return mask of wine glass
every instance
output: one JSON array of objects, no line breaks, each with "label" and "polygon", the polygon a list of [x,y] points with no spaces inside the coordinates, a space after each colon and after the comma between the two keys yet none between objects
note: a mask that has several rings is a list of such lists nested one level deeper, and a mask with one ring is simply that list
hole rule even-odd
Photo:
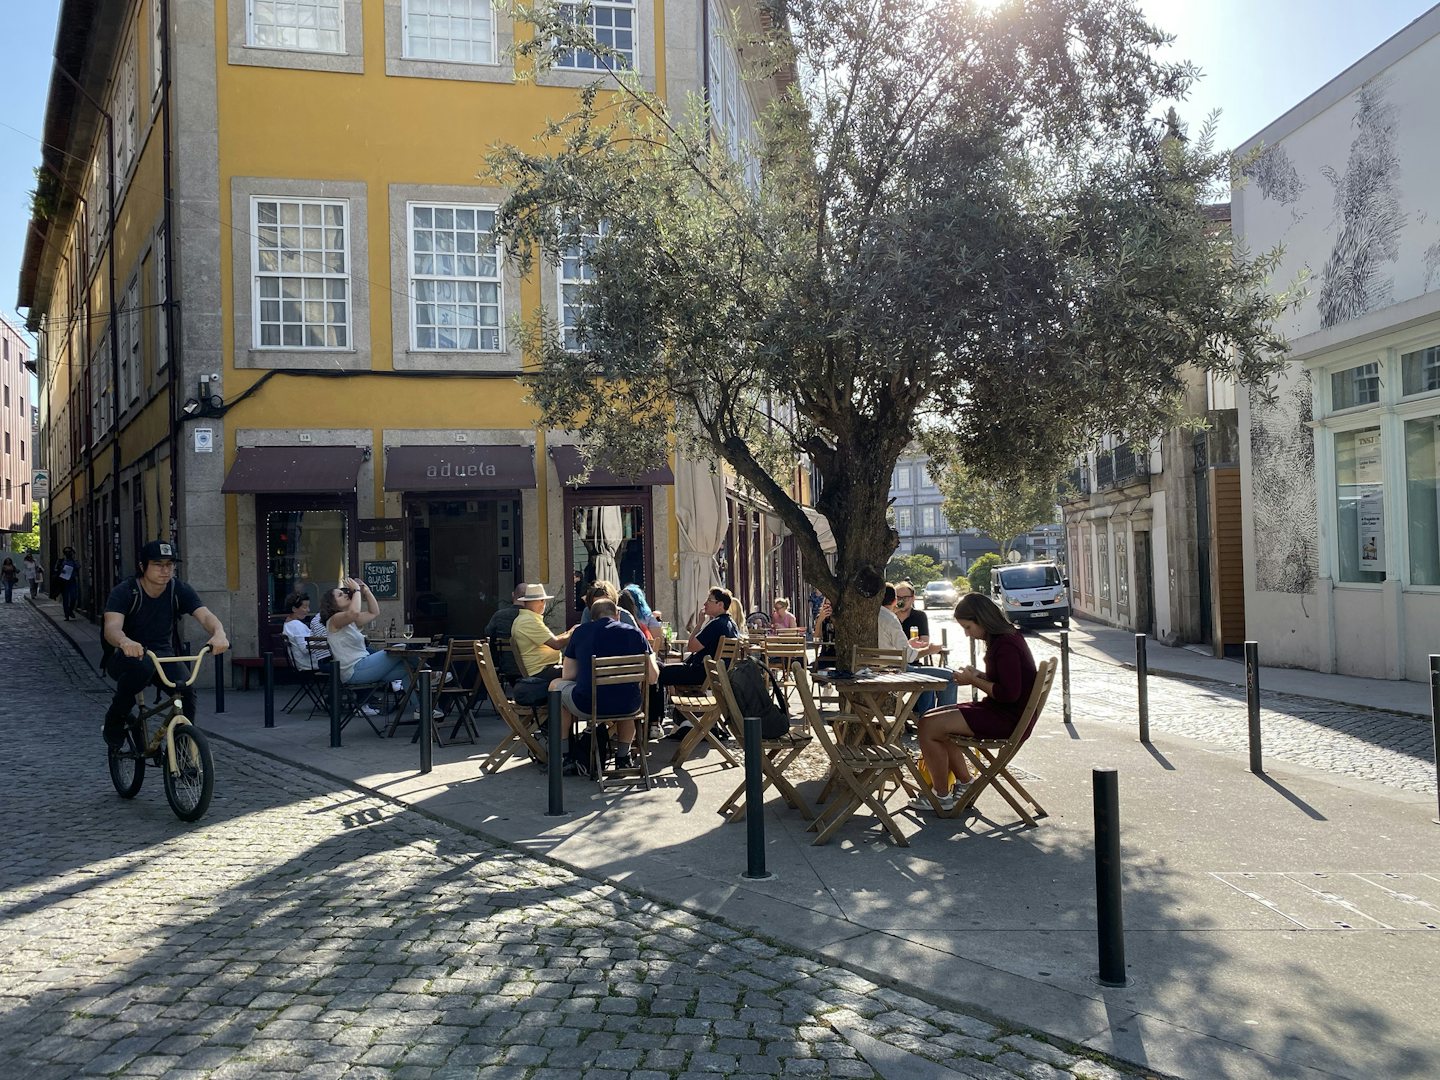
[{"label": "wine glass", "polygon": [[412,623],[408,622],[404,624],[402,633],[404,638],[408,641],[414,636],[414,627]]}]

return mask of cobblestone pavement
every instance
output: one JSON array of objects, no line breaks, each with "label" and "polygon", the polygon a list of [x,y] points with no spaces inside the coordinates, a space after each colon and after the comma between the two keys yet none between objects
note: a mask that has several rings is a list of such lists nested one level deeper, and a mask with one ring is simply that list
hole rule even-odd
[{"label": "cobblestone pavement", "polygon": [[[1416,792],[1436,793],[1436,778],[1431,725],[1422,718],[1311,698],[1264,691],[1262,680],[1261,707],[1263,756]],[[1226,750],[1248,753],[1248,720],[1245,688],[1150,674],[1147,687],[1151,733],[1167,733],[1202,741]],[[1080,718],[1116,722],[1138,727],[1138,690],[1135,672],[1112,661],[1071,650],[1072,715]],[[1038,660],[1059,654],[1057,635],[1026,635]],[[1046,713],[1059,717],[1059,678]],[[1243,668],[1237,668],[1237,677],[1243,679]]]},{"label": "cobblestone pavement", "polygon": [[727,1076],[871,1077],[880,1075],[852,1041],[876,1059],[875,1041],[979,1080],[1101,1080],[1141,1074],[1076,1055],[1035,1037],[881,987],[706,919],[629,894],[223,742],[216,742],[216,798],[202,823],[186,827],[172,817],[153,770],[136,800],[123,802],[110,786],[97,729],[105,694],[71,649],[28,605],[0,606],[0,645],[8,659],[0,731],[13,748],[3,811],[11,826],[0,871],[0,1072],[33,1080],[90,1075],[192,1077],[487,1077],[537,1080]]}]

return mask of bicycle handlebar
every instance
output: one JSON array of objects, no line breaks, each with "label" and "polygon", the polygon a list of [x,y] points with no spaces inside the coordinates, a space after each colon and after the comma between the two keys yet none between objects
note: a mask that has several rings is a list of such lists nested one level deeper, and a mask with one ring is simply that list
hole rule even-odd
[{"label": "bicycle handlebar", "polygon": [[[158,677],[165,686],[172,689],[187,688],[193,684],[198,676],[201,664],[211,651],[210,645],[206,645],[195,656],[167,657],[160,657],[151,650],[146,649],[146,655],[154,664]],[[166,676],[163,664],[193,663],[188,678],[179,683],[172,681]]]}]

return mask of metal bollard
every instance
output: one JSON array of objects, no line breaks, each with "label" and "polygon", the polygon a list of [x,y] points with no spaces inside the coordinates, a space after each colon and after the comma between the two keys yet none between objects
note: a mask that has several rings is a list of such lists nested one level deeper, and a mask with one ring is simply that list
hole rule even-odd
[{"label": "metal bollard", "polygon": [[339,664],[332,660],[330,668],[330,740],[329,744],[331,748],[339,748],[342,744],[341,732],[342,724],[342,699],[343,691]]},{"label": "metal bollard", "polygon": [[215,713],[219,715],[225,712],[224,663],[223,654],[214,654],[215,666]]},{"label": "metal bollard", "polygon": [[426,668],[421,668],[415,675],[419,681],[416,687],[419,710],[419,727],[418,736],[420,743],[420,773],[424,775],[432,772],[433,747],[431,710],[432,706],[432,693],[431,672]]},{"label": "metal bollard", "polygon": [[[1435,751],[1434,756],[1437,763],[1437,774],[1440,774],[1440,654],[1431,654],[1429,658],[1430,664],[1431,699],[1432,709],[1432,745]],[[1440,817],[1433,819],[1436,823],[1440,825]]]},{"label": "metal bollard", "polygon": [[263,656],[264,702],[264,728],[271,728],[275,726],[274,664],[274,652],[266,652]]},{"label": "metal bollard", "polygon": [[549,794],[549,807],[545,816],[564,816],[561,737],[561,691],[551,690],[548,696],[547,735],[547,767]]},{"label": "metal bollard", "polygon": [[762,769],[760,760],[762,753],[761,721],[759,717],[746,716],[743,721],[746,823],[747,841],[747,869],[743,877],[754,880],[765,880],[774,876],[766,871]]},{"label": "metal bollard", "polygon": [[948,627],[941,627],[941,641],[942,647],[946,652],[946,662],[948,663]]},{"label": "metal bollard", "polygon": [[[970,655],[969,664],[972,669],[976,666],[977,656],[977,645],[975,639],[971,638],[969,641],[969,653]],[[978,701],[978,688],[972,684],[971,689],[971,699],[972,703]]]},{"label": "metal bollard", "polygon": [[1244,644],[1248,724],[1250,771],[1257,775],[1263,774],[1261,731],[1260,718],[1260,691],[1258,649],[1258,642],[1247,640]]},{"label": "metal bollard", "polygon": [[1146,652],[1146,634],[1135,634],[1138,699],[1137,697],[1139,725],[1139,741],[1145,744],[1150,744],[1148,708],[1148,664]]},{"label": "metal bollard", "polygon": [[1072,708],[1070,678],[1070,655],[1069,630],[1061,630],[1059,635],[1060,641],[1060,652],[1062,687],[1062,709],[1063,723],[1068,726],[1072,724]]},{"label": "metal bollard", "polygon": [[1094,768],[1092,772],[1094,812],[1095,868],[1099,970],[1098,980],[1103,986],[1119,987],[1127,985],[1124,942],[1118,788],[1118,772],[1112,768]]}]

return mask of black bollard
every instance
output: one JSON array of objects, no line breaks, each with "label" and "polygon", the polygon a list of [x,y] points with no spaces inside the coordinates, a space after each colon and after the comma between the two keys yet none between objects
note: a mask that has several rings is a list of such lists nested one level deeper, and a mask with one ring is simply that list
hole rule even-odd
[{"label": "black bollard", "polygon": [[1260,691],[1258,649],[1258,643],[1254,641],[1245,641],[1244,646],[1248,723],[1250,771],[1257,775],[1263,774],[1261,730],[1260,719]]},{"label": "black bollard", "polygon": [[1148,664],[1146,652],[1146,634],[1135,634],[1138,699],[1139,739],[1144,744],[1150,744],[1148,708]]},{"label": "black bollard", "polygon": [[747,869],[743,877],[754,880],[765,880],[774,876],[766,871],[762,769],[761,764],[762,742],[760,717],[747,717],[743,721],[746,823],[747,839]]},{"label": "black bollard", "polygon": [[265,652],[263,658],[264,698],[264,728],[271,728],[275,726],[274,669],[274,652]]},{"label": "black bollard", "polygon": [[548,696],[547,735],[547,766],[549,793],[549,807],[545,816],[564,816],[561,737],[561,691],[551,690]]},{"label": "black bollard", "polygon": [[415,673],[418,680],[416,688],[419,707],[419,727],[418,736],[420,744],[420,774],[425,775],[432,771],[433,748],[432,727],[432,695],[431,672],[426,668],[422,668]]},{"label": "black bollard", "polygon": [[[1432,716],[1432,744],[1434,751],[1434,758],[1437,764],[1437,776],[1440,776],[1440,654],[1429,655],[1430,669]],[[1436,823],[1440,825],[1440,817],[1433,819]],[[1440,785],[1437,785],[1437,791],[1440,791]]]},{"label": "black bollard", "polygon": [[330,668],[330,740],[329,744],[331,748],[339,748],[342,744],[341,730],[342,726],[342,699],[343,691],[339,663],[332,660]]},{"label": "black bollard", "polygon": [[215,713],[219,715],[225,712],[224,665],[223,654],[214,654],[215,666]]},{"label": "black bollard", "polygon": [[[977,660],[977,649],[976,640],[972,638],[969,641],[969,664],[972,669],[975,668]],[[972,703],[978,701],[978,689],[972,682],[971,691],[971,699]]]},{"label": "black bollard", "polygon": [[1070,678],[1070,655],[1069,630],[1061,630],[1059,636],[1062,685],[1062,709],[1063,723],[1068,726],[1072,724],[1072,708]]},{"label": "black bollard", "polygon": [[1118,772],[1112,768],[1094,768],[1092,772],[1094,812],[1095,864],[1099,969],[1098,981],[1105,986],[1118,987],[1127,985],[1124,941],[1118,787]]}]

